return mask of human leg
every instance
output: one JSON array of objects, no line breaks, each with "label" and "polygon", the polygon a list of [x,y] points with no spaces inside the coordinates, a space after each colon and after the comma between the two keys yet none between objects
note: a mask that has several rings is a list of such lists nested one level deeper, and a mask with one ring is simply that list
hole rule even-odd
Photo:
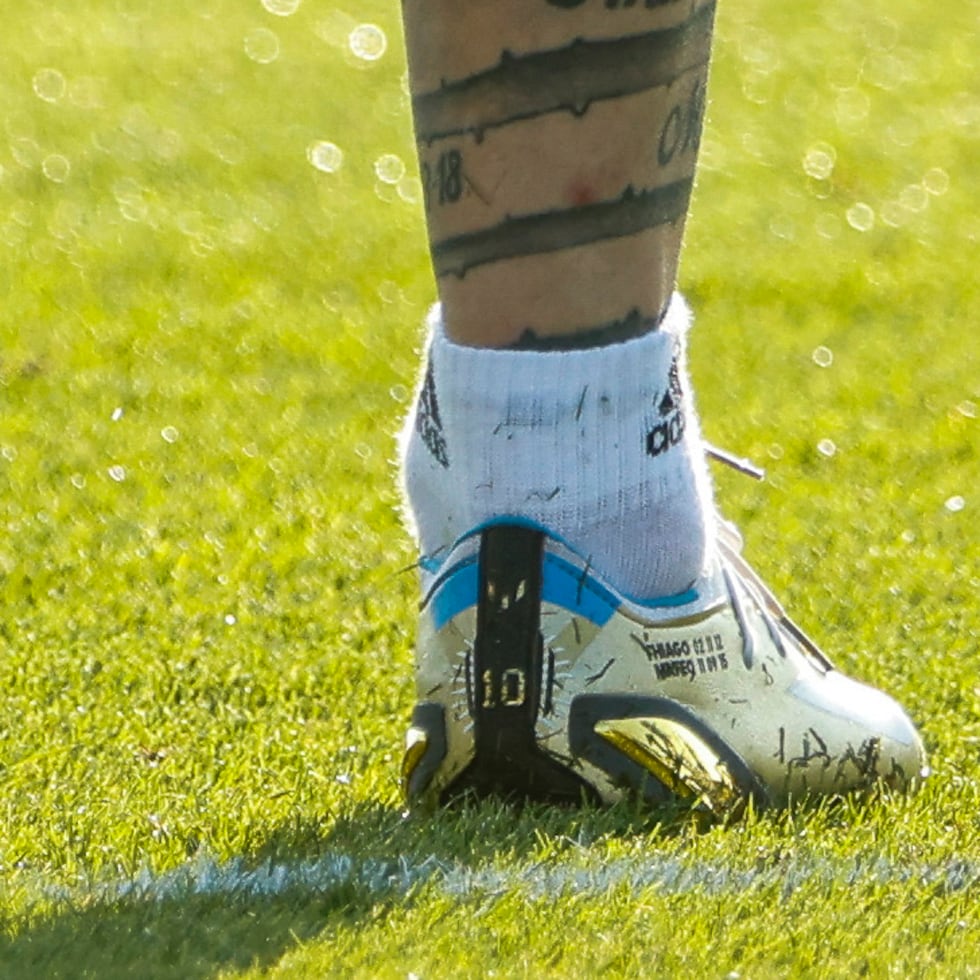
[{"label": "human leg", "polygon": [[424,6],[405,4],[414,100],[432,254],[443,306],[431,317],[428,368],[407,433],[405,480],[422,552],[423,598],[417,675],[419,698],[405,761],[409,796],[442,798],[466,787],[558,797],[614,799],[625,785],[657,801],[671,794],[704,795],[719,809],[750,796],[767,803],[810,792],[842,792],[882,779],[905,786],[923,769],[922,744],[902,710],[883,694],[842,677],[794,624],[742,560],[732,531],[717,522],[683,359],[688,314],[673,286],[701,122],[713,6],[673,2],[621,5],[588,0],[514,3]]},{"label": "human leg", "polygon": [[672,294],[702,124],[714,2],[606,2],[602,0],[504,0],[460,4],[447,0],[407,0],[404,6],[415,120],[433,261],[450,339],[473,346],[580,346],[608,341],[633,336],[657,326]]},{"label": "human leg", "polygon": [[700,572],[711,533],[706,470],[684,374],[683,343],[689,315],[681,302],[670,303],[700,135],[714,3],[607,4],[596,0],[452,4],[409,1],[404,7],[418,142],[432,255],[442,303],[432,322],[427,374],[408,451],[406,478],[423,552],[439,552],[474,525],[504,513],[535,520],[574,541],[621,588],[640,597],[682,591]]}]

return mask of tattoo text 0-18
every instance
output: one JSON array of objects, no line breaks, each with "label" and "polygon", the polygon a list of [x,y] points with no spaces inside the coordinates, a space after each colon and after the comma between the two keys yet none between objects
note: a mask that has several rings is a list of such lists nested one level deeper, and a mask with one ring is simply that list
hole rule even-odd
[{"label": "tattoo text 0-18", "polygon": [[421,164],[421,178],[427,208],[436,204],[444,205],[457,202],[461,198],[464,188],[463,160],[461,152],[456,149],[449,149],[439,154],[435,162],[431,164],[423,160]]}]

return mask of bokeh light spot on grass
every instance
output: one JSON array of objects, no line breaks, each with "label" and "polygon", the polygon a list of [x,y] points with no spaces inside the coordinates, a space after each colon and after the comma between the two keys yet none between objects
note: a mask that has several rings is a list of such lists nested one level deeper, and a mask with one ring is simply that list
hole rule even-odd
[{"label": "bokeh light spot on grass", "polygon": [[64,156],[60,154],[49,154],[42,162],[42,172],[47,179],[54,183],[63,183],[68,179],[71,169],[70,161]]},{"label": "bokeh light spot on grass", "polygon": [[833,172],[836,160],[836,152],[833,146],[827,143],[821,142],[810,147],[805,154],[802,167],[807,175],[821,181],[829,179]]},{"label": "bokeh light spot on grass", "polygon": [[833,363],[834,358],[833,351],[829,348],[823,345],[819,345],[813,351],[811,357],[814,363],[821,368],[829,368]]},{"label": "bokeh light spot on grass", "polygon": [[256,28],[251,30],[245,35],[243,44],[246,55],[251,60],[259,64],[269,64],[274,62],[278,59],[280,52],[280,45],[278,36],[272,31],[266,28]]},{"label": "bokeh light spot on grass", "polygon": [[950,179],[948,174],[944,169],[937,167],[933,167],[928,170],[922,179],[923,186],[929,194],[936,196],[942,196],[948,192],[950,184]]},{"label": "bokeh light spot on grass", "polygon": [[900,193],[899,198],[899,202],[902,207],[911,212],[916,213],[923,211],[929,205],[929,195],[923,185],[918,183],[906,185]]},{"label": "bokeh light spot on grass", "polygon": [[369,23],[362,23],[351,31],[348,40],[350,50],[356,58],[369,62],[376,61],[382,57],[387,49],[387,37],[382,28],[375,24]]},{"label": "bokeh light spot on grass", "polygon": [[398,196],[406,203],[412,205],[418,204],[422,198],[421,182],[416,177],[407,175],[398,182],[397,187]]},{"label": "bokeh light spot on grass", "polygon": [[32,80],[32,86],[36,95],[45,102],[57,103],[64,97],[67,87],[64,75],[56,69],[47,67],[36,72]]},{"label": "bokeh light spot on grass", "polygon": [[890,200],[885,202],[880,206],[879,215],[882,222],[887,226],[893,228],[898,228],[902,226],[908,216],[908,212],[901,205],[898,201]]},{"label": "bokeh light spot on grass", "polygon": [[287,17],[295,13],[301,5],[302,0],[261,0],[262,5],[268,12],[277,16]]},{"label": "bokeh light spot on grass", "polygon": [[875,224],[875,213],[872,207],[866,203],[862,202],[858,202],[850,207],[846,213],[847,221],[850,227],[860,232],[867,232],[873,229]]},{"label": "bokeh light spot on grass", "polygon": [[315,169],[325,173],[335,173],[342,167],[344,158],[343,150],[334,143],[329,141],[316,141],[307,148],[307,159]]},{"label": "bokeh light spot on grass", "polygon": [[394,154],[387,153],[377,158],[374,164],[375,173],[379,180],[387,184],[397,185],[405,173],[405,166],[401,158]]}]

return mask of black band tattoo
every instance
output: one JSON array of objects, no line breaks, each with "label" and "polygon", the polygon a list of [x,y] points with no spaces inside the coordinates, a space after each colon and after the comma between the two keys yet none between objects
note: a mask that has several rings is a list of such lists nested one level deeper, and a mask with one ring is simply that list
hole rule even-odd
[{"label": "black band tattoo", "polygon": [[577,40],[563,48],[537,52],[518,58],[505,50],[497,66],[458,81],[444,83],[439,89],[416,96],[413,101],[417,139],[421,144],[456,135],[472,135],[479,141],[487,130],[553,112],[565,111],[583,116],[593,103],[668,85],[687,72],[708,65],[715,4],[711,2],[697,9],[688,20],[679,26],[611,40]]},{"label": "black band tattoo", "polygon": [[[652,9],[670,5],[680,2],[680,0],[600,0],[607,9],[626,9],[641,6],[647,9]],[[565,9],[572,9],[582,6],[588,0],[546,0],[549,5]]]},{"label": "black band tattoo", "polygon": [[634,308],[623,318],[570,334],[540,336],[533,328],[526,328],[517,341],[507,346],[510,350],[543,351],[578,350],[625,342],[643,335],[657,328],[662,321],[664,312],[654,317],[643,315],[639,309]]},{"label": "black band tattoo", "polygon": [[619,198],[562,210],[555,210],[508,219],[490,228],[455,236],[434,244],[431,251],[435,274],[440,277],[453,274],[462,278],[472,267],[529,255],[559,251],[608,239],[629,236],[657,226],[675,223],[686,214],[693,181],[691,177],[638,192],[629,186]]}]

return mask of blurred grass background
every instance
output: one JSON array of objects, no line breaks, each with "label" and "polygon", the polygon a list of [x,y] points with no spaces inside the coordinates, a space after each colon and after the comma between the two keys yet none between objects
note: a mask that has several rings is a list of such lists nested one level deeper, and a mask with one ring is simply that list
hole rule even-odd
[{"label": "blurred grass background", "polygon": [[[414,385],[422,315],[435,295],[426,252],[396,3],[269,0],[20,2],[5,10],[0,78],[0,689],[0,971],[9,976],[456,975],[570,975],[591,972],[760,976],[970,972],[977,940],[978,548],[976,178],[980,89],[975,68],[978,0],[943,8],[913,3],[737,0],[721,4],[709,119],[680,283],[698,313],[691,360],[707,437],[768,466],[766,484],[717,473],[724,511],[742,525],[751,558],[842,667],[894,692],[923,727],[937,774],[919,798],[767,818],[702,835],[674,814],[509,811],[492,806],[405,822],[396,786],[402,731],[412,702],[413,552],[398,522],[393,437]],[[336,853],[391,862],[436,859],[475,873],[496,868],[502,884],[453,895],[435,881],[390,894],[359,886],[230,900],[107,901],[95,887],[207,858],[290,863]],[[550,899],[505,884],[539,865],[569,868],[665,858],[691,870],[689,889],[615,883]],[[745,888],[712,891],[705,868],[745,869]]]}]

